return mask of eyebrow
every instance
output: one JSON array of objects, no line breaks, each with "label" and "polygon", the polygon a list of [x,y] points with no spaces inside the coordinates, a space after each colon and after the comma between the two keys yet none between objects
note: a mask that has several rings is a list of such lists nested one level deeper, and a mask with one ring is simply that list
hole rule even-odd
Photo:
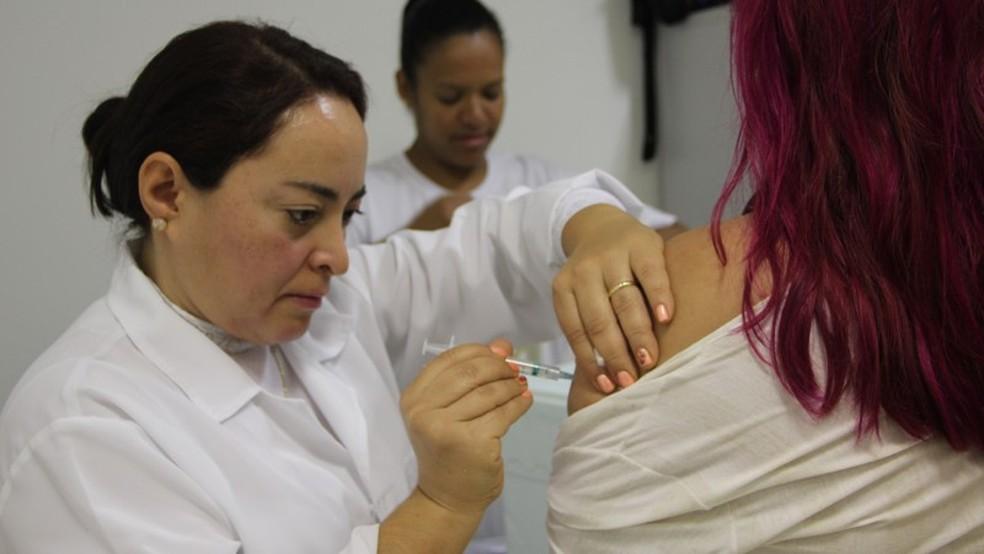
[{"label": "eyebrow", "polygon": [[[321,184],[305,181],[287,181],[286,184],[292,187],[306,190],[331,201],[338,201],[339,195],[335,190]],[[366,194],[366,188],[364,184],[352,197],[350,201],[358,200]]]},{"label": "eyebrow", "polygon": [[[462,85],[450,82],[440,82],[435,85],[439,88],[443,87],[444,88],[456,90],[466,90],[474,87],[467,85]],[[504,83],[504,78],[478,85],[478,88],[485,88],[493,86],[502,86]]]}]

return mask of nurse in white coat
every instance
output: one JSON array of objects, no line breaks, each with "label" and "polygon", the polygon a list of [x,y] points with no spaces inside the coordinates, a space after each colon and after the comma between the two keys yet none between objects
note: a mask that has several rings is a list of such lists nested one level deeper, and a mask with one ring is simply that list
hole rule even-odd
[{"label": "nurse in white coat", "polygon": [[[360,77],[345,64],[274,27],[221,21],[179,35],[151,60],[126,96],[107,99],[88,118],[82,133],[90,153],[92,204],[101,214],[129,221],[130,231],[109,289],[27,370],[0,415],[0,552],[461,552],[503,481],[499,439],[533,401],[523,379],[504,361],[509,341],[465,344],[428,361],[419,356],[423,340],[455,334],[463,341],[485,342],[497,336],[541,336],[552,326],[551,295],[566,326],[598,322],[577,335],[581,346],[624,358],[651,326],[642,297],[669,303],[659,237],[631,218],[642,206],[622,185],[598,172],[524,196],[469,205],[445,233],[403,235],[385,244],[347,252],[343,225],[358,211],[365,160],[365,96]],[[634,284],[616,298],[638,300],[613,307],[605,293],[625,280]],[[566,258],[566,264],[551,290],[551,278]]]}]

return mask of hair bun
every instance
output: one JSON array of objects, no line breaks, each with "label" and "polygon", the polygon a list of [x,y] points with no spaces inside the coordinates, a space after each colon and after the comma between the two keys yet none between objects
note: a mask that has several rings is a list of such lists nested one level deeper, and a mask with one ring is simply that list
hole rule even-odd
[{"label": "hair bun", "polygon": [[90,153],[99,150],[100,137],[104,135],[105,130],[112,120],[113,120],[125,101],[125,97],[116,96],[108,98],[100,103],[97,107],[85,120],[82,130],[82,137],[85,144]]}]

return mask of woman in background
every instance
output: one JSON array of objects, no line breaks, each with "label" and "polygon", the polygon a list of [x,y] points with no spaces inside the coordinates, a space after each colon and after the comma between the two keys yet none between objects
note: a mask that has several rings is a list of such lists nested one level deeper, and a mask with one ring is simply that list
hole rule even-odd
[{"label": "woman in background", "polygon": [[396,75],[397,92],[412,114],[418,135],[407,150],[370,165],[367,170],[368,197],[365,202],[365,216],[351,226],[348,232],[349,244],[376,242],[403,228],[435,229],[447,226],[455,208],[475,197],[504,197],[512,188],[523,185],[534,186],[572,175],[534,157],[488,152],[502,118],[505,100],[504,79],[504,42],[502,30],[494,14],[477,0],[410,0],[404,7],[401,27],[400,68]]},{"label": "woman in background", "polygon": [[[627,390],[603,399],[583,378],[576,377],[568,405],[572,413],[557,438],[549,496],[549,531],[553,550],[560,552],[754,551],[865,552],[984,552],[984,227],[984,3],[979,0],[831,0],[824,2],[737,0],[733,3],[733,69],[742,120],[735,168],[718,203],[711,227],[682,234],[668,243],[666,257],[679,308],[672,324],[660,328],[660,364]],[[722,207],[745,177],[754,192],[747,215],[722,222]]]},{"label": "woman in background", "polygon": [[[396,75],[397,92],[414,117],[417,136],[406,151],[369,165],[366,176],[369,192],[364,202],[366,216],[353,222],[348,231],[348,244],[376,243],[402,228],[435,229],[447,226],[455,208],[473,198],[503,197],[518,186],[535,187],[574,174],[535,157],[489,150],[502,119],[505,105],[504,70],[505,44],[503,32],[495,15],[478,0],[410,0],[404,7],[401,30],[400,67]],[[662,228],[675,224],[675,217],[655,210],[653,220]]]},{"label": "woman in background", "polygon": [[[470,215],[441,233],[410,233],[386,244],[347,250],[343,233],[365,190],[365,96],[362,80],[347,64],[276,27],[219,21],[178,35],[151,59],[125,96],[106,99],[87,118],[82,133],[89,153],[91,204],[101,214],[130,224],[107,295],[93,303],[28,369],[8,399],[0,416],[0,552],[153,552],[182,553],[461,552],[502,485],[501,437],[533,401],[523,379],[504,362],[511,345],[494,337],[550,336],[555,326],[550,293],[558,292],[569,302],[559,317],[575,326],[582,317],[608,319],[606,337],[593,337],[595,347],[608,352],[626,349],[618,327],[651,332],[646,306],[608,306],[605,291],[628,271],[654,301],[667,302],[662,266],[660,237],[636,222],[642,206],[620,183],[596,172],[507,201],[475,202],[464,208]],[[586,280],[569,289],[551,289],[551,277],[568,253]],[[470,341],[429,361],[419,356],[425,339],[455,334]]]}]

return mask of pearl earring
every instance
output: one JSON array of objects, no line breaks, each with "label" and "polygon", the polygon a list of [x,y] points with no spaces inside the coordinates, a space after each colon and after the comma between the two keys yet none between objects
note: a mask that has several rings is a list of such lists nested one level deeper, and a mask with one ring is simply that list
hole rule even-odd
[{"label": "pearl earring", "polygon": [[167,221],[161,218],[153,218],[151,222],[151,226],[153,230],[158,231],[163,231],[167,225]]}]

